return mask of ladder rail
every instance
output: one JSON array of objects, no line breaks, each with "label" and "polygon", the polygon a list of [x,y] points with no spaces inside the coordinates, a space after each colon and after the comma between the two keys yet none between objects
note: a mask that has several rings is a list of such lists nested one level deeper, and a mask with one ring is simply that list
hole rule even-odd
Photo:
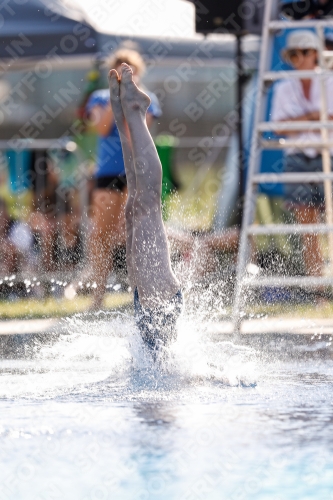
[{"label": "ladder rail", "polygon": [[[258,134],[254,133],[251,139],[250,158],[245,193],[245,198],[241,233],[239,251],[238,255],[236,287],[234,299],[233,316],[233,320],[235,327],[235,331],[239,331],[240,323],[240,314],[242,290],[242,281],[245,274],[247,261],[250,250],[248,243],[248,237],[247,233],[244,229],[251,223],[255,208],[256,194],[251,179],[258,168],[258,159],[257,155],[258,145]],[[254,125],[254,130],[257,130],[259,123],[263,120],[266,107],[263,102],[268,99],[264,92],[265,84],[263,78],[266,68],[267,60],[272,58],[273,50],[273,42],[268,29],[264,29],[262,37],[259,66],[257,91],[255,95],[257,103],[255,110]],[[268,26],[273,14],[277,15],[277,3],[275,6],[273,0],[266,0],[263,21],[263,26]],[[265,95],[265,99],[258,98]]]},{"label": "ladder rail", "polygon": [[317,173],[267,173],[257,174],[253,176],[252,181],[253,184],[267,184],[290,183],[323,183],[326,179],[333,181],[333,173],[328,174],[319,172]]},{"label": "ladder rail", "polygon": [[265,72],[264,77],[265,82],[270,83],[277,80],[289,78],[301,79],[304,78],[313,78],[324,79],[329,76],[333,76],[333,71],[325,68],[323,69],[319,68],[315,70],[289,70],[267,71]]},{"label": "ladder rail", "polygon": [[265,287],[269,286],[280,287],[289,287],[298,286],[309,287],[328,286],[333,287],[333,279],[330,277],[302,276],[262,276],[256,277],[252,276],[244,278],[243,284],[244,288],[255,287]]},{"label": "ladder rail", "polygon": [[[258,124],[258,132],[262,132],[275,131],[277,132],[285,130],[292,131],[319,131],[322,129],[333,129],[333,120],[331,121],[326,120],[322,122],[319,120],[314,121],[284,121],[274,122],[264,121]],[[322,142],[327,142],[326,140]]]},{"label": "ladder rail", "polygon": [[304,142],[300,141],[297,142],[293,141],[288,141],[282,138],[275,140],[274,139],[270,140],[260,138],[260,143],[263,150],[268,149],[284,149],[292,147],[301,148],[303,147],[316,148],[320,149],[324,147],[328,147],[329,149],[333,149],[333,140],[330,142],[320,142],[308,141]]},{"label": "ladder rail", "polygon": [[300,21],[282,20],[273,20],[275,21],[270,20],[267,26],[269,31],[272,32],[277,31],[288,28],[292,29],[307,28],[321,28],[319,29],[328,28],[332,28],[332,19],[327,20],[319,19],[312,19],[304,20],[304,19]]},{"label": "ladder rail", "polygon": [[257,224],[249,225],[246,229],[247,235],[263,235],[286,234],[326,234],[333,233],[333,225],[323,224],[299,224],[298,225],[292,224]]},{"label": "ladder rail", "polygon": [[[332,182],[327,178],[324,183],[325,212],[326,222],[329,226],[333,224],[333,213],[332,190]],[[328,118],[327,87],[327,77],[320,80],[320,89],[321,93],[320,108],[320,122],[327,122]],[[320,68],[321,70],[325,69],[324,53],[325,47],[324,30],[322,26],[317,25],[316,30],[320,43],[320,49],[318,52]],[[323,171],[326,175],[331,173],[331,159],[329,147],[324,146],[321,151],[322,159]],[[330,272],[333,277],[333,233],[328,233],[328,246],[330,266]],[[329,143],[329,135],[327,127],[321,127],[321,138],[323,143]]]}]

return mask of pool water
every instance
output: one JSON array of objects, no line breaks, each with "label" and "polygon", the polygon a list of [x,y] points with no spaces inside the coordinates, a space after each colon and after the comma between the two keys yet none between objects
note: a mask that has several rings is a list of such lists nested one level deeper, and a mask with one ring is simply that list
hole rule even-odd
[{"label": "pool water", "polygon": [[284,350],[280,341],[261,343],[249,341],[239,345],[226,338],[210,334],[206,323],[183,317],[179,329],[179,337],[164,359],[155,365],[142,345],[131,318],[123,313],[88,321],[79,316],[64,323],[64,333],[55,341],[37,346],[33,358],[0,360],[0,500],[133,500],[258,499],[280,500],[333,499],[333,368],[331,347],[317,337]]}]

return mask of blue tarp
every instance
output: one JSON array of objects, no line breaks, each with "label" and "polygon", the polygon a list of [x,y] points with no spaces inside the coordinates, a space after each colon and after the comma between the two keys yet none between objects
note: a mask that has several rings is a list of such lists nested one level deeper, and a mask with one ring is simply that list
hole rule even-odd
[{"label": "blue tarp", "polygon": [[50,2],[46,0],[29,0],[25,2],[13,0],[9,0],[0,9],[0,59],[17,59],[23,57],[36,57],[54,53],[60,56],[65,56],[92,53],[96,51],[96,32],[85,20],[79,9],[65,7],[61,0],[54,0]]}]

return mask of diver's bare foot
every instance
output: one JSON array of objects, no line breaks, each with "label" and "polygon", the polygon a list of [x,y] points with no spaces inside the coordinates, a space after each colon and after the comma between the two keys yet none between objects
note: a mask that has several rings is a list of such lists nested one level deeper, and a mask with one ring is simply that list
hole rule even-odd
[{"label": "diver's bare foot", "polygon": [[109,78],[110,98],[112,110],[116,124],[117,124],[118,128],[122,127],[124,124],[124,115],[121,102],[120,95],[120,79],[118,74],[116,70],[112,69],[109,73]]},{"label": "diver's bare foot", "polygon": [[148,108],[150,104],[150,98],[142,91],[137,87],[133,80],[133,73],[131,67],[126,64],[127,63],[122,63],[121,68],[121,72],[120,76],[121,80],[120,85],[120,96],[122,107],[126,120],[129,121],[133,112],[134,111],[138,111],[145,117]]}]

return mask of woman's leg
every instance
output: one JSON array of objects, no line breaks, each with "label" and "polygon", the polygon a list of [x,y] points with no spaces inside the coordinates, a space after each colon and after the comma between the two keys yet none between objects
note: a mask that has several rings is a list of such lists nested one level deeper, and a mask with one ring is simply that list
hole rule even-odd
[{"label": "woman's leg", "polygon": [[11,274],[17,272],[17,270],[19,259],[19,253],[14,245],[6,238],[0,237],[0,275],[7,274]]},{"label": "woman's leg", "polygon": [[[323,185],[314,186],[307,183],[299,184],[286,184],[285,187],[286,200],[295,206],[294,212],[296,220],[300,224],[314,224],[320,222],[320,210],[313,202],[319,203],[324,202],[324,194]],[[303,234],[302,239],[303,247],[302,251],[304,264],[307,275],[314,275],[321,276],[323,267],[323,257],[320,245],[320,236],[317,234]],[[292,173],[299,172],[303,173],[316,172],[322,172],[322,162],[321,157],[311,159],[302,153],[286,155],[284,169],[285,173]]]},{"label": "woman's leg", "polygon": [[126,199],[126,191],[119,192],[115,190],[97,189],[93,194],[93,228],[90,237],[88,253],[92,268],[93,274],[93,278],[96,282],[97,286],[94,292],[94,298],[92,308],[97,309],[102,305],[108,273],[110,265],[112,251],[117,244],[125,239],[123,220],[124,207],[124,203]]},{"label": "woman's leg", "polygon": [[131,68],[127,64],[122,64],[121,69],[120,96],[123,112],[129,128],[134,161],[136,185],[136,191],[133,203],[132,263],[136,280],[140,301],[143,307],[153,308],[167,302],[176,294],[180,287],[179,282],[172,272],[167,239],[162,218],[161,201],[162,167],[153,141],[146,124],[146,112],[150,101],[148,96],[138,89],[133,81]]},{"label": "woman's leg", "polygon": [[[318,276],[322,275],[323,265],[323,257],[320,245],[319,234],[306,234],[302,236],[303,246],[303,257],[307,275],[314,275]],[[319,222],[320,218],[320,212],[318,208],[304,205],[299,205],[295,210],[295,215],[296,219],[299,224],[315,224]]]},{"label": "woman's leg", "polygon": [[49,272],[54,270],[53,247],[55,239],[55,223],[53,220],[49,220],[46,216],[38,211],[31,213],[29,222],[32,232],[40,234],[41,248],[41,266],[43,271]]}]

